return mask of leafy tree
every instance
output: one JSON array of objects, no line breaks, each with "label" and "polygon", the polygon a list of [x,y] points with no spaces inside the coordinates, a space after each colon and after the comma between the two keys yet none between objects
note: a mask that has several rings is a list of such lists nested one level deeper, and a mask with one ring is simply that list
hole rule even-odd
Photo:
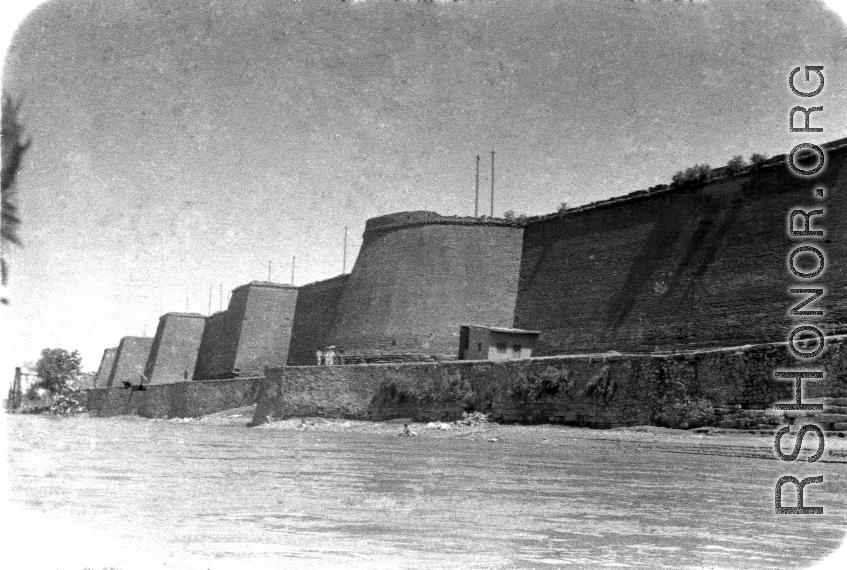
[{"label": "leafy tree", "polygon": [[672,176],[672,182],[679,186],[683,186],[692,183],[705,181],[709,179],[711,175],[711,169],[709,165],[704,163],[705,164],[697,164],[688,168],[684,171],[679,171]]},{"label": "leafy tree", "polygon": [[516,216],[516,214],[514,210],[509,210],[505,212],[503,216],[506,220],[511,220],[509,221],[515,220]]},{"label": "leafy tree", "polygon": [[[0,211],[0,280],[3,286],[7,285],[8,269],[5,257],[5,251],[9,244],[21,245],[17,233],[17,228],[20,222],[14,197],[15,193],[14,183],[23,156],[31,141],[23,142],[23,128],[17,120],[20,102],[14,103],[7,93],[3,91],[2,98],[2,162],[2,184],[0,188],[0,196],[2,203]],[[9,300],[2,296],[0,303],[7,304]]]},{"label": "leafy tree", "polygon": [[753,153],[750,158],[751,163],[756,167],[761,166],[767,159],[767,157],[759,153]]},{"label": "leafy tree", "polygon": [[42,349],[41,357],[36,364],[37,374],[40,380],[36,386],[46,388],[51,394],[60,395],[73,390],[81,372],[81,358],[77,350],[70,352],[61,348],[51,349]]},{"label": "leafy tree", "polygon": [[727,171],[731,174],[736,174],[742,171],[748,165],[744,159],[741,155],[735,155],[727,164]]},{"label": "leafy tree", "polygon": [[570,205],[568,201],[562,201],[558,209],[558,213],[563,213],[569,209]]}]

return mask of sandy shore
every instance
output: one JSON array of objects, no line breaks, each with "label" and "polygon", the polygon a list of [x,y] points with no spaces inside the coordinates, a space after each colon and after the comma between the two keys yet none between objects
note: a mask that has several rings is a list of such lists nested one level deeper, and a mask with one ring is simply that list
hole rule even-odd
[{"label": "sandy shore", "polygon": [[[360,433],[383,437],[415,437],[429,439],[463,439],[491,445],[507,443],[539,448],[573,446],[574,440],[616,442],[639,451],[701,454],[778,460],[773,450],[773,433],[711,428],[684,430],[647,426],[607,429],[595,429],[547,424],[535,425],[500,424],[488,421],[419,423],[404,419],[376,422],[353,420],[317,418],[294,418],[273,422],[249,429],[301,432],[303,431]],[[255,407],[251,406],[212,414],[196,420],[167,420],[175,422],[191,422],[214,425],[245,425],[252,417]],[[842,435],[827,434],[824,455],[819,461],[824,462],[847,463],[847,438]],[[811,455],[817,447],[817,440],[812,433],[805,437],[801,459]],[[792,433],[783,438],[783,452],[790,453],[795,440]],[[405,423],[413,436],[405,435]]]}]

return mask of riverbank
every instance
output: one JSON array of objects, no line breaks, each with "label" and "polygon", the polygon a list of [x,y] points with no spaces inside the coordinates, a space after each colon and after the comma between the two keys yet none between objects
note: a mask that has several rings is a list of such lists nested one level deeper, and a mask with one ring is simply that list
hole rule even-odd
[{"label": "riverbank", "polygon": [[[578,441],[588,444],[593,441],[615,443],[626,446],[635,446],[635,450],[674,453],[691,453],[708,455],[778,460],[773,449],[774,434],[778,427],[771,430],[739,430],[710,427],[688,430],[646,426],[605,429],[597,429],[547,424],[520,425],[474,420],[446,422],[414,422],[409,419],[398,419],[381,422],[310,417],[274,421],[250,429],[288,432],[345,433],[367,434],[382,437],[414,437],[426,439],[458,439],[489,444],[509,442],[539,448],[566,448]],[[256,406],[247,406],[213,414],[194,420],[157,420],[176,422],[194,422],[201,425],[241,425],[252,417]],[[825,435],[825,452],[820,462],[847,463],[847,438],[843,432],[830,432]],[[801,458],[813,454],[817,446],[817,439],[810,434],[804,438]],[[795,431],[783,437],[783,448],[786,453],[793,449]],[[412,435],[406,434],[406,425]]]}]

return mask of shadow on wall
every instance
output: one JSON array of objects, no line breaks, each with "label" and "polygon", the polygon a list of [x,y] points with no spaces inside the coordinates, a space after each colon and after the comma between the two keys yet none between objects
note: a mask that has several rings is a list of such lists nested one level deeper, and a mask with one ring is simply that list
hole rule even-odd
[{"label": "shadow on wall", "polygon": [[[777,156],[761,168],[699,184],[614,200],[527,222],[524,232],[520,281],[514,327],[542,330],[535,355],[571,354],[611,350],[635,352],[708,348],[781,341],[789,324],[786,305],[787,216],[793,209],[814,199],[814,188],[827,187],[826,251],[833,260],[847,257],[847,242],[837,237],[847,232],[847,181],[847,145],[843,140],[823,145],[828,149],[827,167],[814,180],[797,178]],[[822,300],[827,312],[820,325],[827,334],[836,334],[847,321],[847,296],[831,296]],[[829,289],[847,288],[847,273],[831,271],[825,275]]]}]

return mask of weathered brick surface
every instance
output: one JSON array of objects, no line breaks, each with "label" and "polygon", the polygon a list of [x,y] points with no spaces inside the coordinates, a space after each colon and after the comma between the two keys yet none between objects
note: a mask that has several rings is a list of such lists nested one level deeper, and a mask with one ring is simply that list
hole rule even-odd
[{"label": "weathered brick surface", "polygon": [[149,354],[153,339],[148,337],[125,337],[121,339],[115,358],[115,361],[106,387],[121,387],[125,381],[136,385],[140,383]]},{"label": "weathered brick surface", "polygon": [[[525,228],[515,327],[542,330],[535,354],[568,354],[606,351],[634,352],[727,346],[784,341],[797,319],[786,314],[792,301],[801,297],[788,294],[788,286],[824,284],[831,293],[816,302],[826,315],[810,320],[829,334],[841,333],[847,318],[847,296],[836,293],[847,288],[847,177],[847,146],[829,149],[826,168],[815,178],[801,178],[792,174],[783,162],[752,173],[717,180],[703,185],[641,195],[530,222]],[[827,270],[815,281],[792,279],[785,263],[793,247],[806,242],[819,244],[827,256]],[[787,234],[787,216],[794,208],[812,209],[824,207],[826,216],[814,218],[814,225],[826,229],[825,240],[790,238]],[[813,189],[826,187],[826,200],[815,200]]]},{"label": "weathered brick surface", "polygon": [[286,365],[296,304],[297,287],[266,282],[252,282],[234,289],[227,310],[208,317],[200,348],[194,378],[198,380],[231,378],[235,370],[242,377],[261,375],[265,366]]},{"label": "weathered brick surface", "polygon": [[239,315],[244,310],[238,311],[240,305],[246,304],[246,295],[241,294],[237,296],[233,294],[228,310],[216,313],[207,318],[195,368],[194,380],[200,380],[218,377],[229,377],[234,363],[237,350],[240,319]]},{"label": "weathered brick surface", "polygon": [[342,293],[329,341],[346,351],[381,350],[456,356],[458,352],[459,325],[470,324],[510,327],[513,323],[521,255],[522,228],[506,223],[463,218],[445,218],[431,212],[405,212],[368,220],[361,250]]},{"label": "weathered brick surface", "polygon": [[145,368],[146,384],[164,384],[185,381],[189,381],[193,379],[199,349],[205,325],[206,317],[195,313],[167,313],[161,317]]},{"label": "weathered brick surface", "polygon": [[118,347],[105,349],[95,377],[93,387],[97,388],[106,387],[108,384],[114,365],[118,349]]},{"label": "weathered brick surface", "polygon": [[[793,395],[793,384],[773,379],[774,370],[797,366],[784,343],[739,348],[667,355],[628,354],[550,357],[510,362],[470,361],[392,365],[361,365],[326,367],[295,367],[268,369],[261,385],[254,423],[262,423],[269,417],[277,419],[311,415],[381,420],[404,416],[424,421],[458,418],[465,409],[492,414],[493,419],[508,422],[554,422],[603,427],[649,424],[688,427],[724,422],[724,427],[776,426],[784,418],[768,410],[776,401],[790,401]],[[847,374],[844,357],[847,351],[846,337],[831,337],[817,364],[833,371],[832,385],[843,385]]]},{"label": "weathered brick surface", "polygon": [[316,350],[322,350],[331,343],[328,338],[334,323],[337,309],[341,294],[349,276],[345,274],[326,280],[299,287],[292,331],[291,344],[288,356],[288,365],[311,365],[316,364]]}]

